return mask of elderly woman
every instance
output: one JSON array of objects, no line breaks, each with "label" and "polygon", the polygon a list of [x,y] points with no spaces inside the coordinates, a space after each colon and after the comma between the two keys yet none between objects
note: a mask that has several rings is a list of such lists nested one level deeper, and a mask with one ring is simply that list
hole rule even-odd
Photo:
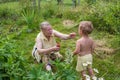
[{"label": "elderly woman", "polygon": [[51,70],[51,66],[49,62],[49,60],[55,60],[57,58],[62,58],[62,55],[59,53],[60,47],[55,45],[57,45],[55,38],[56,37],[57,37],[64,40],[71,39],[75,37],[76,35],[75,33],[71,33],[67,35],[68,34],[64,34],[57,31],[53,29],[52,28],[52,27],[49,22],[43,22],[40,24],[40,28],[41,30],[39,34],[38,34],[36,38],[36,42],[33,49],[32,54],[34,58],[38,63],[43,62],[41,63],[45,63],[46,67],[47,70]]}]

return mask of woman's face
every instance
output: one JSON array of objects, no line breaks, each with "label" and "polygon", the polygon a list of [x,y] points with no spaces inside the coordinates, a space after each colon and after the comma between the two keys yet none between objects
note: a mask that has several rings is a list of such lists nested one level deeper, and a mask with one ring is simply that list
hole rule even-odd
[{"label": "woman's face", "polygon": [[51,25],[47,25],[42,31],[43,31],[44,35],[50,37],[52,34],[53,33],[53,29],[52,29]]}]

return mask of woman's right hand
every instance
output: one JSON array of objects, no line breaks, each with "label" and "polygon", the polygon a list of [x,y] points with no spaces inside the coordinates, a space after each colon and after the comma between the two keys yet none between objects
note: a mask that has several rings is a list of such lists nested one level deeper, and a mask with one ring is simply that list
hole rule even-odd
[{"label": "woman's right hand", "polygon": [[60,47],[55,46],[51,48],[51,50],[56,52],[60,50]]}]

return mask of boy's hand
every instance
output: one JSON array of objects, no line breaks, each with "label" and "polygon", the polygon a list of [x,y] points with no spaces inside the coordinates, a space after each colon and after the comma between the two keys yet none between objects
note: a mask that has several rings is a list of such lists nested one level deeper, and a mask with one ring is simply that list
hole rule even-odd
[{"label": "boy's hand", "polygon": [[70,38],[75,38],[76,34],[75,32],[71,33],[69,35]]},{"label": "boy's hand", "polygon": [[72,57],[73,57],[77,54],[73,53]]}]

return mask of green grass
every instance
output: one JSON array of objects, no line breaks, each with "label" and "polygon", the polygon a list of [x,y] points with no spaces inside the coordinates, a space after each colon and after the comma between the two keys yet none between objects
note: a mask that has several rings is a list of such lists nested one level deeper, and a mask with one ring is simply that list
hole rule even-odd
[{"label": "green grass", "polygon": [[[0,46],[1,47],[7,42],[14,41],[15,39],[15,43],[12,45],[11,46],[16,45],[18,46],[14,49],[20,54],[24,53],[25,54],[21,56],[24,58],[26,58],[27,62],[26,60],[25,63],[29,64],[28,68],[32,67],[30,65],[33,64],[33,58],[31,56],[31,52],[35,42],[35,38],[39,32],[39,30],[37,26],[32,32],[27,32],[27,26],[24,21],[22,23],[23,18],[21,16],[18,18],[20,22],[21,21],[22,24],[21,25],[17,24],[17,21],[13,21],[10,19],[11,22],[7,22],[10,24],[5,25],[7,24],[2,23],[3,26],[0,26],[0,32],[4,33],[5,34],[0,34],[1,39]],[[97,75],[100,77],[104,77],[105,79],[106,80],[119,80],[120,78],[120,56],[119,51],[118,51],[113,54],[109,55],[108,55],[101,52],[100,54],[99,52],[99,56],[95,54],[94,53],[94,58],[93,67],[98,69],[100,73]],[[63,26],[63,22],[64,18],[60,18],[52,17],[54,18],[43,19],[39,19],[40,23],[41,22],[45,20],[49,21],[52,24],[53,28],[63,33],[65,33],[76,32],[77,34],[76,38],[71,40],[64,41],[57,38],[56,37],[57,42],[60,42],[61,44],[61,48],[60,52],[65,56],[65,53],[67,49],[70,49],[72,52],[75,48],[75,44],[76,40],[80,38],[77,31],[78,27],[78,26],[73,27],[69,28],[67,28]],[[116,48],[120,47],[120,39],[119,35],[116,35],[110,34],[106,32],[94,30],[92,34],[90,36],[94,38],[96,40],[106,40],[107,42],[106,46],[112,48]],[[9,8],[13,10],[18,10],[19,8],[20,7],[18,2],[8,2],[10,3],[0,4],[0,8]],[[64,5],[65,8],[71,10],[71,6],[72,4],[71,0],[65,0]],[[74,57],[74,61],[72,67],[75,68],[76,61],[76,57]],[[46,6],[44,5],[49,4],[44,1],[42,0],[42,5]],[[54,0],[53,2],[54,6],[56,6],[56,2]],[[13,31],[11,33],[10,31],[12,27],[13,29]],[[40,17],[37,15],[38,16],[37,18],[41,18],[41,15]],[[83,10],[84,10],[83,6],[82,9]],[[87,10],[84,12],[87,12],[88,8]],[[79,19],[78,22],[76,23],[79,23]],[[82,7],[77,7],[80,8]],[[42,9],[44,9],[43,7]],[[77,8],[76,9],[77,11]],[[28,62],[30,63],[27,63]]]},{"label": "green grass", "polygon": [[6,8],[4,7],[11,9],[15,9],[16,10],[20,8],[19,3],[17,2],[10,2],[6,3],[2,3],[0,4],[0,8]]}]

